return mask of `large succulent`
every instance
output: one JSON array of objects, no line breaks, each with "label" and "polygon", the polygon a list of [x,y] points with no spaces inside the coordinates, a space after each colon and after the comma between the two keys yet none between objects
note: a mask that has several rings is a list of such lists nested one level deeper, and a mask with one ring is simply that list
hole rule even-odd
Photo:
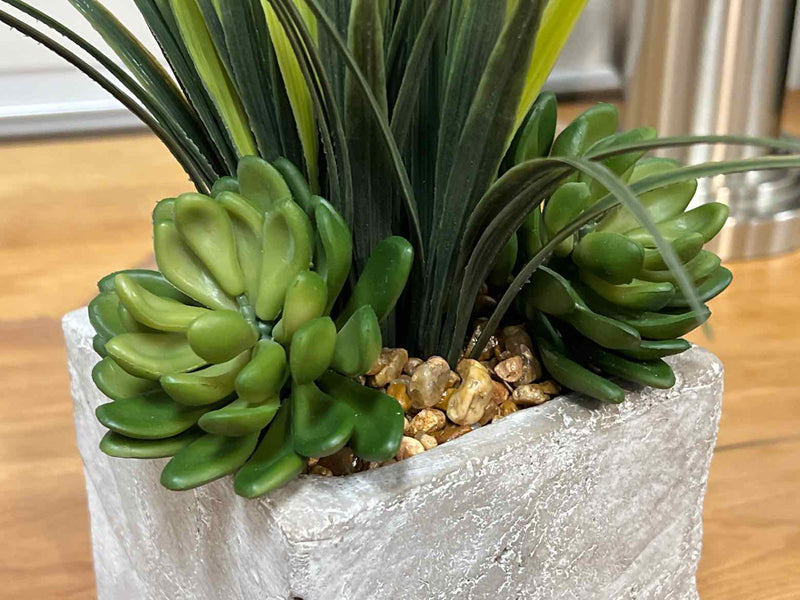
[{"label": "large succulent", "polygon": [[142,458],[173,456],[162,472],[162,485],[177,490],[199,486],[238,469],[234,485],[238,495],[259,496],[295,477],[306,466],[306,458],[332,455],[349,443],[356,456],[371,461],[384,461],[396,455],[403,429],[403,412],[395,400],[378,391],[358,384],[353,378],[364,374],[379,357],[382,346],[380,321],[390,314],[406,283],[413,260],[413,248],[404,238],[393,236],[378,242],[346,302],[336,302],[351,272],[352,244],[348,225],[326,200],[312,194],[299,171],[287,160],[276,161],[277,168],[254,156],[240,160],[236,179],[218,180],[210,197],[192,192],[158,202],[153,213],[155,257],[160,271],[134,270],[114,273],[99,281],[100,294],[89,304],[89,317],[97,333],[93,346],[103,357],[91,373],[98,388],[114,401],[98,407],[97,419],[110,430],[99,444],[111,456]]},{"label": "large succulent", "polygon": [[[516,272],[517,254],[523,264],[537,256],[550,242],[551,258],[536,269],[518,297],[518,308],[527,320],[548,371],[560,384],[606,402],[622,402],[625,391],[598,373],[644,385],[669,389],[676,382],[671,368],[661,358],[688,350],[690,343],[680,337],[708,320],[709,310],[691,311],[690,301],[680,289],[676,274],[670,270],[650,231],[642,227],[636,215],[621,205],[590,221],[569,236],[558,236],[560,231],[598,203],[608,192],[592,178],[582,175],[559,184],[541,207],[534,208],[501,254],[488,279],[504,288]],[[642,151],[606,158],[604,166],[637,190],[640,204],[679,259],[704,303],[722,292],[732,281],[732,273],[720,264],[720,258],[702,247],[719,232],[728,217],[728,206],[711,202],[686,211],[697,189],[696,180],[684,180],[647,191],[652,178],[678,172],[681,164],[666,158],[642,158]],[[647,127],[619,133],[616,107],[599,103],[578,117],[554,139],[557,107],[553,94],[540,95],[506,156],[505,165],[510,168],[526,160],[548,156],[584,156],[587,152],[608,149],[621,143],[655,139],[655,131]]]},{"label": "large succulent", "polygon": [[[353,381],[381,345],[401,345],[417,356],[441,355],[454,367],[475,324],[476,299],[487,281],[496,301],[468,352],[477,358],[501,323],[526,321],[552,376],[564,385],[605,401],[620,402],[623,391],[605,375],[665,387],[674,379],[662,357],[687,348],[680,336],[709,318],[704,302],[727,286],[731,276],[702,245],[715,235],[727,215],[725,208],[712,203],[687,211],[697,178],[752,170],[800,167],[799,146],[793,142],[733,136],[659,138],[648,128],[619,133],[615,109],[605,103],[588,110],[555,138],[556,101],[540,91],[586,0],[134,0],[172,71],[168,72],[98,0],[69,0],[97,30],[123,65],[48,15],[19,0],[0,0],[30,20],[0,10],[0,20],[27,34],[84,71],[144,121],[180,162],[199,192],[159,203],[154,213],[156,255],[161,273],[127,271],[101,281],[101,294],[91,307],[98,351],[109,353],[94,373],[97,383],[116,401],[101,408],[98,417],[115,432],[102,442],[105,452],[131,456],[175,455],[163,473],[166,486],[188,488],[236,469],[257,448],[236,477],[237,491],[249,496],[263,493],[300,471],[303,456],[318,456],[349,442],[357,454],[378,459],[392,454],[402,425],[394,405]],[[795,153],[689,166],[642,156],[656,148],[697,143],[747,144]],[[349,232],[353,234],[351,271]]]}]

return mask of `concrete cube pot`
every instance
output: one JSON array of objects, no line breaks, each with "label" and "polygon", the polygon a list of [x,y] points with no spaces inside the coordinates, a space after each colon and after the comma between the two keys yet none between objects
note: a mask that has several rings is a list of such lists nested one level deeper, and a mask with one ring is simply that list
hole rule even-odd
[{"label": "concrete cube pot", "polygon": [[190,492],[170,492],[159,485],[159,472],[167,460],[142,461],[107,458],[96,447],[105,430],[94,418],[94,409],[106,400],[93,385],[90,374],[97,357],[90,346],[93,332],[84,309],[65,316],[64,320],[79,450],[84,460],[99,600],[156,599],[183,600],[254,599],[296,600],[385,599],[697,599],[695,575],[701,549],[703,500],[721,407],[723,372],[718,358],[697,346],[672,360],[678,383],[670,390],[637,389],[619,406],[604,406],[570,395],[514,414],[506,419],[396,465],[343,478],[304,476],[265,498],[247,501],[234,495],[229,477]]}]

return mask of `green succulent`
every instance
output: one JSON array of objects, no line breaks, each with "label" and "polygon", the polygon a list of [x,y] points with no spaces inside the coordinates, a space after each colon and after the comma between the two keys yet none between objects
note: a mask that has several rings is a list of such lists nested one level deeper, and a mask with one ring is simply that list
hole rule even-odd
[{"label": "green succulent", "polygon": [[[112,274],[99,281],[99,295],[89,304],[89,317],[96,331],[94,347],[103,357],[92,372],[94,383],[112,401],[97,408],[97,419],[110,430],[99,445],[108,455],[132,458],[173,457],[162,472],[162,485],[177,490],[192,488],[238,470],[233,484],[238,494],[248,497],[264,494],[301,473],[309,457],[328,457],[349,443],[358,457],[379,462],[395,456],[403,431],[403,411],[393,398],[353,381],[376,361],[382,349],[380,321],[390,314],[409,276],[414,250],[404,238],[392,235],[377,244],[346,302],[336,302],[351,272],[352,236],[342,216],[325,200],[309,193],[299,205],[279,170],[260,158],[241,159],[236,177],[219,182],[211,196],[192,192],[158,202],[153,212],[155,257],[160,271],[132,270]],[[306,182],[297,177],[292,184],[307,189]]]},{"label": "green succulent", "polygon": [[[347,442],[357,455],[374,460],[390,456],[403,427],[394,404],[352,379],[367,370],[381,346],[402,346],[415,356],[442,355],[455,367],[474,325],[476,299],[486,283],[497,301],[470,352],[476,358],[503,322],[526,320],[550,374],[565,386],[605,401],[621,401],[622,391],[608,376],[658,386],[672,385],[672,374],[661,358],[689,347],[680,337],[709,317],[704,303],[729,285],[730,275],[704,247],[728,216],[724,207],[712,203],[687,211],[698,178],[763,169],[800,167],[800,144],[734,135],[659,138],[649,127],[619,133],[615,107],[601,102],[556,135],[557,99],[541,89],[587,0],[134,0],[169,66],[169,71],[97,0],[70,0],[112,49],[114,59],[52,17],[20,0],[0,0],[29,19],[0,10],[0,20],[38,41],[90,76],[151,128],[188,174],[197,191],[160,202],[154,211],[154,244],[160,272],[128,271],[105,278],[89,310],[97,333],[93,345],[105,357],[94,373],[97,385],[115,401],[100,408],[99,417],[112,431],[100,445],[110,455],[139,457],[175,455],[164,471],[164,484],[185,489],[236,470],[236,491],[249,497],[265,493],[299,473],[305,456],[328,454]],[[789,154],[686,166],[644,155],[654,149],[699,143],[752,145]]]},{"label": "green succulent", "polygon": [[[518,308],[530,325],[546,368],[560,384],[605,402],[622,402],[624,389],[597,374],[660,388],[671,388],[676,379],[664,357],[685,351],[691,345],[681,337],[709,319],[710,311],[693,312],[674,272],[670,270],[650,231],[642,226],[633,211],[620,205],[588,223],[553,246],[552,257],[538,266],[518,297]],[[684,180],[638,194],[638,201],[672,249],[696,287],[701,301],[706,302],[726,289],[733,277],[714,254],[701,248],[722,229],[728,215],[728,206],[712,202],[687,211],[697,187],[696,180]],[[598,104],[576,118],[555,138],[556,100],[551,94],[540,95],[507,155],[503,165],[511,169],[522,161],[548,156],[583,156],[590,150],[610,149],[621,142],[654,139],[656,132],[647,127],[617,134],[617,111],[612,105]],[[535,207],[506,248],[516,249],[518,236],[524,240],[520,263],[534,258],[563,228],[581,216],[608,192],[585,175],[559,185],[540,207]],[[679,171],[680,164],[665,158],[644,158],[641,151],[605,159],[606,167],[634,188],[653,177]],[[515,274],[516,250],[510,260],[501,253],[488,280],[507,284]]]}]

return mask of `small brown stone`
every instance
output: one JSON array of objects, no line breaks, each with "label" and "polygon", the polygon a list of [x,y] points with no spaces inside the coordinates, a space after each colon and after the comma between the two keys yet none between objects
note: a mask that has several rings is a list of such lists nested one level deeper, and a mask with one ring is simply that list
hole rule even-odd
[{"label": "small brown stone", "polygon": [[367,470],[373,470],[378,468],[381,467],[383,463],[375,461],[369,461],[367,465]]},{"label": "small brown stone", "polygon": [[412,437],[404,436],[401,440],[400,446],[395,458],[399,461],[412,457],[425,451],[425,448],[420,441]]},{"label": "small brown stone", "polygon": [[433,407],[446,412],[449,405],[450,399],[455,392],[457,388],[454,387],[452,388],[445,389],[441,396],[441,400]]},{"label": "small brown stone", "polygon": [[410,436],[414,436],[415,431],[411,425],[411,423],[407,417],[404,417],[404,435]]},{"label": "small brown stone", "polygon": [[400,380],[396,380],[390,383],[386,391],[387,394],[397,400],[401,407],[403,412],[407,412],[411,406],[411,402],[407,392],[407,383]]},{"label": "small brown stone", "polygon": [[486,294],[479,294],[476,298],[473,311],[473,314],[483,316],[489,316],[497,306],[497,300]]},{"label": "small brown stone", "polygon": [[446,424],[446,417],[444,412],[435,408],[422,409],[418,414],[414,416],[410,423],[410,427],[414,432],[427,434],[442,429]]},{"label": "small brown stone", "polygon": [[496,404],[500,404],[507,400],[510,394],[510,392],[507,386],[499,381],[493,380],[492,383],[493,387],[492,396],[492,401]]},{"label": "small brown stone", "polygon": [[457,372],[451,370],[449,376],[447,384],[447,388],[457,388],[461,382],[461,378]]},{"label": "small brown stone", "polygon": [[415,369],[408,387],[408,394],[413,408],[420,409],[436,405],[441,399],[442,394],[450,379],[450,369],[447,361],[438,356],[433,356]]},{"label": "small brown stone", "polygon": [[404,364],[403,372],[408,375],[411,376],[419,365],[420,365],[424,362],[421,358],[413,357],[409,358],[405,365]]},{"label": "small brown stone", "polygon": [[308,460],[307,464],[309,468],[311,468],[316,465],[319,461],[319,458],[313,457],[311,457],[306,460]]},{"label": "small brown stone", "polygon": [[517,382],[523,376],[523,357],[519,355],[513,355],[510,357],[497,364],[494,370],[495,374],[502,380],[512,384]]},{"label": "small brown stone", "polygon": [[333,472],[328,468],[320,465],[316,465],[310,469],[310,473],[316,475],[324,476],[328,477],[329,476],[333,476]]},{"label": "small brown stone", "polygon": [[491,401],[486,408],[482,417],[479,422],[480,425],[485,425],[491,422],[498,413],[499,411],[499,405]]},{"label": "small brown stone", "polygon": [[438,445],[438,443],[435,438],[435,437],[429,434],[418,432],[415,437],[423,446],[426,451]]},{"label": "small brown stone", "polygon": [[552,380],[547,380],[538,384],[544,393],[554,396],[558,395],[561,391],[560,385],[556,382]]},{"label": "small brown stone", "polygon": [[531,350],[534,346],[531,338],[523,325],[513,325],[502,328],[502,336],[504,344],[507,351],[519,355],[526,349]]},{"label": "small brown stone", "polygon": [[398,378],[401,374],[404,366],[408,360],[408,352],[402,348],[384,348],[375,364],[370,369],[368,372],[367,384],[372,387],[380,388],[384,387],[391,381]]},{"label": "small brown stone", "polygon": [[463,359],[458,366],[458,371],[462,378],[462,383],[450,399],[447,411],[447,417],[456,424],[463,425],[471,425],[480,421],[486,408],[491,401],[493,390],[492,381],[488,369],[479,362],[471,359]]},{"label": "small brown stone", "polygon": [[446,442],[450,441],[468,433],[473,430],[470,426],[452,425],[448,425],[442,430],[435,433],[434,436],[440,445]]},{"label": "small brown stone", "polygon": [[352,449],[345,447],[332,455],[325,457],[319,459],[318,465],[329,469],[333,475],[348,475],[359,471],[361,466],[361,459],[355,456]]},{"label": "small brown stone", "polygon": [[522,406],[532,406],[541,404],[549,400],[551,396],[543,391],[539,384],[525,384],[515,389],[512,395],[514,402]]},{"label": "small brown stone", "polygon": [[519,410],[517,405],[511,400],[507,400],[501,404],[498,408],[498,412],[493,419],[493,423],[501,419],[510,414]]}]

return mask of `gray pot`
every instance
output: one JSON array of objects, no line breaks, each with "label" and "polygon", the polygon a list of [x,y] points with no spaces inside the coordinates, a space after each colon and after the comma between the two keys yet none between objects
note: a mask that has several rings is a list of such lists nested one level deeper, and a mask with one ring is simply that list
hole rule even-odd
[{"label": "gray pot", "polygon": [[343,478],[304,476],[260,501],[235,497],[229,477],[191,492],[169,492],[158,483],[164,460],[140,461],[109,458],[96,448],[104,430],[95,420],[94,409],[106,400],[94,387],[89,373],[97,358],[91,347],[92,331],[84,309],[64,317],[79,450],[84,460],[99,600],[190,599],[362,600],[371,599],[697,599],[695,578],[702,538],[702,505],[721,407],[723,372],[719,359],[697,346],[671,361],[678,375],[673,390],[635,389],[621,406],[603,406],[571,395],[516,413],[501,421],[397,464]]}]

